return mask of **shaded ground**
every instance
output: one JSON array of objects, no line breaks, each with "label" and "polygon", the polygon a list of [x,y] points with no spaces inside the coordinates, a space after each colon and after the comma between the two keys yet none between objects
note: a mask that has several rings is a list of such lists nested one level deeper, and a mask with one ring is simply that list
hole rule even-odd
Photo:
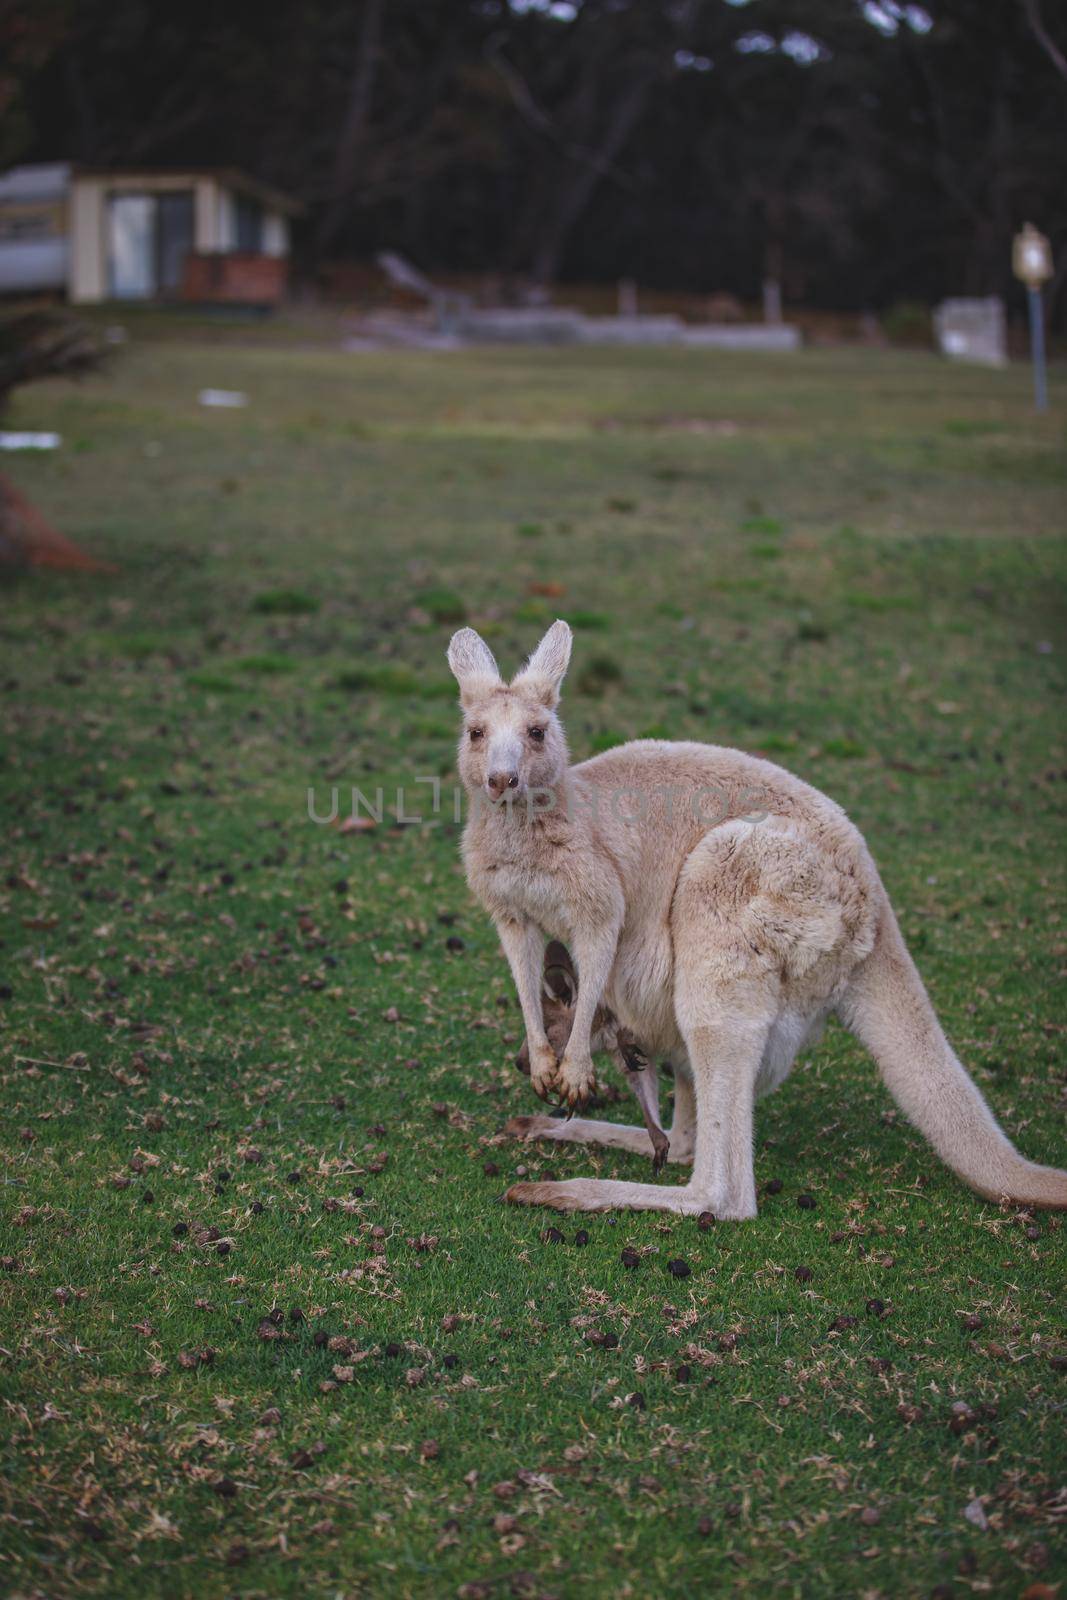
[{"label": "shaded ground", "polygon": [[[423,811],[429,775],[450,781],[455,720],[443,646],[461,615],[476,622],[508,665],[561,613],[578,633],[564,712],[576,755],[640,733],[713,739],[766,752],[841,799],[868,835],[947,1030],[1026,1153],[1062,1163],[1062,832],[1067,764],[1061,719],[1066,462],[1062,424],[1030,416],[1027,378],[857,352],[749,359],[688,352],[494,352],[349,357],[295,348],[222,348],[194,327],[183,344],[136,339],[109,377],[27,391],[11,426],[59,428],[66,448],[11,469],[49,520],[119,574],[26,576],[2,591],[5,866],[0,886],[0,1013],[5,1128],[2,1544],[6,1592],[23,1595],[675,1595],[1048,1594],[1063,1575],[1063,1232],[1057,1220],[1006,1213],[963,1192],[899,1118],[861,1051],[839,1028],[758,1115],[759,1221],[700,1233],[694,1221],[622,1215],[565,1221],[495,1203],[517,1171],[646,1176],[636,1158],[495,1143],[504,1117],[532,1104],[510,1063],[522,1029],[502,960],[461,879],[455,827],[391,828],[397,782]],[[307,819],[353,785],[386,791],[383,825],[348,837]],[[202,386],[246,389],[246,411],[199,410]]]}]

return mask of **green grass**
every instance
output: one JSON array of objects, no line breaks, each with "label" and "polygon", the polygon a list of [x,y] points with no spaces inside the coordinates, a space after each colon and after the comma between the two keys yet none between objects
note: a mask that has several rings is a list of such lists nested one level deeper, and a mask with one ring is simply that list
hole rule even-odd
[{"label": "green grass", "polygon": [[[768,751],[843,802],[870,840],[944,1024],[1010,1132],[1032,1156],[1062,1162],[1063,826],[1067,773],[1062,724],[1066,386],[1057,373],[1049,417],[1031,415],[1027,373],[948,368],[925,356],[821,351],[780,358],[690,352],[534,351],[356,356],[141,322],[108,376],[27,390],[10,425],[57,428],[79,448],[10,462],[11,475],[60,529],[119,568],[113,576],[12,578],[0,594],[4,844],[0,915],[5,1183],[2,1213],[3,1591],[23,1596],[561,1596],[1018,1594],[1063,1579],[1064,1234],[1057,1219],[1017,1217],[964,1192],[896,1113],[861,1049],[838,1028],[758,1112],[759,1221],[735,1228],[645,1214],[567,1220],[497,1204],[518,1172],[648,1176],[636,1157],[497,1143],[497,1128],[531,1098],[511,1064],[522,1027],[494,935],[465,890],[450,813],[432,830],[393,822],[428,807],[431,776],[451,787],[456,727],[443,657],[453,618],[465,614],[511,667],[534,645],[541,616],[585,617],[563,710],[576,756],[648,730]],[[308,820],[356,787],[385,801],[381,825],[349,835]],[[219,382],[251,396],[241,413],[201,411],[196,391]]]},{"label": "green grass", "polygon": [[301,591],[292,589],[277,589],[264,592],[256,596],[252,603],[252,610],[264,614],[284,614],[299,615],[317,612],[321,607],[318,599]]}]

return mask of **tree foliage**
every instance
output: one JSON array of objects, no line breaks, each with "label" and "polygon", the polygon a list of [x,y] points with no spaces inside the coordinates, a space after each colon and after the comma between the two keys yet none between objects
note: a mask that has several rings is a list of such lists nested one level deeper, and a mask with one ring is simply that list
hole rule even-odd
[{"label": "tree foliage", "polygon": [[248,0],[0,0],[0,19],[12,44],[0,80],[6,139],[0,157],[130,164],[237,164],[295,193],[309,208],[299,245],[306,265],[394,246],[427,267],[519,274],[538,280],[633,276],[647,284],[753,294],[766,274],[813,304],[874,306],[896,297],[1009,291],[1011,234],[1030,217],[1067,253],[1067,19],[1061,7],[1037,0],[581,0],[280,0],[268,7]]}]

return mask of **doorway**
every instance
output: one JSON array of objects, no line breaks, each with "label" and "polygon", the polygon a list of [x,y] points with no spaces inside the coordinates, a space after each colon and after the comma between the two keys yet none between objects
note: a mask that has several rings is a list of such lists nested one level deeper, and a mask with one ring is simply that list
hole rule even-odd
[{"label": "doorway", "polygon": [[113,299],[134,300],[177,295],[181,287],[186,257],[194,246],[194,198],[192,190],[155,194],[132,193],[112,194],[108,201],[108,241],[109,293]]}]

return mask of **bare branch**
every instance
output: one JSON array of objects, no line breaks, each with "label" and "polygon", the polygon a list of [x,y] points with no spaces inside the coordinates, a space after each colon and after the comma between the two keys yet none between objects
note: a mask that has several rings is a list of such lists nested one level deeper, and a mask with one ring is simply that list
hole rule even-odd
[{"label": "bare branch", "polygon": [[1047,29],[1041,14],[1039,0],[1021,0],[1022,7],[1034,36],[1060,76],[1067,80],[1067,59]]}]

